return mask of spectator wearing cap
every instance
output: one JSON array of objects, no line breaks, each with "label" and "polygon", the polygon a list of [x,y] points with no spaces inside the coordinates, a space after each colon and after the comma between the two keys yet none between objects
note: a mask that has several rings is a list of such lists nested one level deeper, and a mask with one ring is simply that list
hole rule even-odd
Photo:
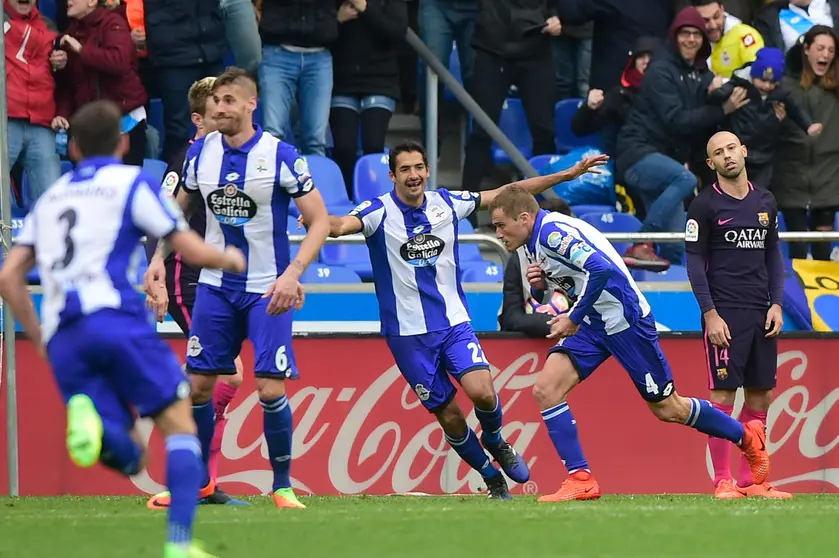
[{"label": "spectator wearing cap", "polygon": [[62,66],[66,61],[66,54],[51,55],[56,34],[49,26],[35,5],[35,0],[4,0],[6,84],[8,119],[7,141],[10,165],[20,162],[28,178],[28,191],[23,194],[28,209],[38,198],[60,175],[60,162],[56,153],[55,136],[51,126],[56,113],[51,57],[55,58],[56,68],[60,57]]},{"label": "spectator wearing cap", "polygon": [[705,21],[705,30],[713,51],[709,60],[709,66],[714,73],[725,78],[730,78],[734,71],[753,61],[758,51],[764,46],[764,41],[759,32],[736,17],[727,13],[724,4],[717,0],[693,0],[693,4]]},{"label": "spectator wearing cap", "polygon": [[824,25],[835,29],[839,28],[839,0],[778,0],[767,4],[755,16],[754,25],[764,38],[765,45],[781,49],[785,52],[789,51],[806,32],[815,25]]},{"label": "spectator wearing cap", "polygon": [[818,136],[822,130],[821,124],[815,123],[794,98],[791,92],[780,84],[784,71],[784,53],[779,49],[767,47],[759,51],[754,62],[735,72],[731,80],[710,94],[712,102],[722,103],[729,98],[738,87],[746,90],[749,103],[730,115],[726,127],[739,137],[748,150],[746,165],[750,182],[757,187],[768,190],[772,179],[773,164],[782,122],[788,115],[794,124],[810,136]]},{"label": "spectator wearing cap", "polygon": [[408,23],[406,0],[368,0],[364,11],[360,12],[349,2],[343,2],[338,10],[339,36],[332,48],[334,71],[333,94],[330,113],[330,126],[334,142],[332,157],[341,169],[350,199],[353,199],[353,178],[360,137],[362,154],[381,153],[385,148],[385,140],[391,118],[400,93],[398,69],[398,47],[404,39]]},{"label": "spectator wearing cap", "polygon": [[65,34],[59,38],[60,48],[67,52],[67,63],[65,68],[56,73],[56,94],[57,116],[53,121],[53,129],[67,128],[72,115],[85,104],[100,99],[111,100],[123,111],[122,130],[129,136],[130,144],[129,151],[124,157],[125,164],[142,165],[146,152],[146,112],[144,106],[147,96],[139,77],[135,45],[132,40],[124,5],[113,8],[100,7],[99,0],[70,0],[68,4],[68,15],[70,21]]},{"label": "spectator wearing cap", "polygon": [[[813,26],[802,38],[801,42],[786,54],[786,75],[782,81],[782,87],[788,90],[797,104],[805,109],[813,119],[823,125],[823,132],[816,137],[808,136],[799,126],[787,119],[781,123],[771,188],[788,229],[792,231],[829,231],[833,229],[834,216],[839,206],[839,63],[835,57],[839,40],[833,30],[826,26]],[[823,242],[810,245],[813,259],[830,260],[831,243]],[[807,243],[790,243],[789,254],[794,258],[806,258],[808,253]]]},{"label": "spectator wearing cap", "polygon": [[[694,6],[679,11],[671,27],[669,42],[655,52],[626,123],[623,127],[617,145],[616,173],[623,177],[628,189],[638,193],[646,208],[646,215],[640,232],[678,232],[684,229],[685,216],[683,203],[696,189],[698,179],[684,166],[691,158],[693,148],[718,128],[727,114],[731,114],[746,102],[744,98],[732,96],[721,106],[708,104],[708,92],[722,85],[721,78],[715,78],[706,65],[711,49],[705,31],[704,20]],[[631,247],[625,255],[626,264],[653,270],[667,269],[670,263],[680,263],[685,249],[681,243],[668,243],[660,245],[661,258],[651,243],[643,242]]]}]

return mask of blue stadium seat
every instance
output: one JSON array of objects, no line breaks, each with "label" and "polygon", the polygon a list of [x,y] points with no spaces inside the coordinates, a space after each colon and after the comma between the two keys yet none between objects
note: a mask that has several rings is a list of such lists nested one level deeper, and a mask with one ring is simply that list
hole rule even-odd
[{"label": "blue stadium seat", "polygon": [[[504,102],[498,124],[500,129],[521,152],[524,157],[529,159],[532,155],[533,146],[528,124],[521,100],[516,98],[507,98]],[[493,142],[492,147],[492,154],[493,160],[497,163],[508,163],[511,161],[504,151]]]},{"label": "blue stadium seat", "polygon": [[365,281],[371,281],[373,277],[372,266],[370,260],[369,253],[366,245],[342,243],[328,243],[322,247],[320,257],[320,262],[328,266],[343,266],[353,271],[357,274]]},{"label": "blue stadium seat", "polygon": [[592,213],[600,214],[616,212],[616,208],[612,206],[602,205],[579,205],[573,206],[571,208],[575,216],[580,217],[587,214]]},{"label": "blue stadium seat", "polygon": [[[333,160],[323,156],[315,155],[307,155],[303,157],[307,160],[315,186],[320,192],[330,214],[343,215],[350,211],[354,206],[348,198],[346,188],[340,168]],[[290,214],[298,215],[296,206],[292,202]]]},{"label": "blue stadium seat", "polygon": [[362,282],[360,276],[352,270],[342,266],[328,266],[315,263],[306,270],[302,275],[300,279],[301,283],[339,284],[358,283]]},{"label": "blue stadium seat", "polygon": [[160,148],[162,153],[163,146],[165,139],[165,131],[163,113],[162,100],[158,98],[154,98],[149,101],[150,109],[147,115],[147,124],[153,127],[158,131],[160,138]]},{"label": "blue stadium seat", "polygon": [[[605,233],[628,232],[636,232],[642,227],[642,222],[635,217],[629,214],[614,212],[616,213],[591,213],[580,216],[581,220],[585,221],[595,227],[600,231]],[[613,245],[620,255],[623,253],[631,246],[631,243],[619,243],[612,242]]]},{"label": "blue stadium seat", "polygon": [[571,120],[581,104],[585,100],[578,98],[566,99],[558,102],[555,107],[555,130],[557,150],[561,153],[566,153],[577,147],[586,146],[600,147],[600,139],[599,134],[594,134],[581,138],[576,136],[571,129]]},{"label": "blue stadium seat", "polygon": [[542,174],[545,169],[559,160],[561,156],[557,154],[545,154],[543,155],[537,155],[530,158],[529,161],[530,165],[539,173]]},{"label": "blue stadium seat", "polygon": [[472,262],[462,266],[462,281],[468,283],[498,283],[503,281],[503,268],[492,262]]},{"label": "blue stadium seat", "polygon": [[[470,262],[482,262],[484,260],[480,253],[479,244],[471,242],[459,241],[459,260],[461,263]],[[475,232],[473,226],[469,221],[464,219],[459,222],[458,227],[459,234],[472,234]]]},{"label": "blue stadium seat", "polygon": [[633,270],[632,275],[636,281],[655,282],[665,282],[669,281],[676,282],[685,282],[689,281],[686,267],[678,265],[672,265],[668,270],[661,272],[655,272],[643,270]]},{"label": "blue stadium seat", "polygon": [[57,14],[57,4],[56,0],[38,0],[37,6],[40,13],[49,20],[54,23],[56,22]]},{"label": "blue stadium seat", "polygon": [[389,177],[388,155],[384,153],[363,155],[355,164],[353,182],[353,196],[356,203],[378,197],[393,190],[393,183]]},{"label": "blue stadium seat", "polygon": [[144,172],[148,173],[155,181],[158,185],[162,184],[168,165],[163,161],[155,159],[144,159],[142,168]]}]

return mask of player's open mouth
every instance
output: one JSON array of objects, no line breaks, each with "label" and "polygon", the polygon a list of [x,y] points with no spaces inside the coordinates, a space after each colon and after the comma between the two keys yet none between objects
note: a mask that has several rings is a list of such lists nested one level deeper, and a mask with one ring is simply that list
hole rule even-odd
[{"label": "player's open mouth", "polygon": [[422,182],[421,178],[416,180],[410,180],[406,182],[406,186],[409,188],[414,189],[419,188],[422,186]]}]

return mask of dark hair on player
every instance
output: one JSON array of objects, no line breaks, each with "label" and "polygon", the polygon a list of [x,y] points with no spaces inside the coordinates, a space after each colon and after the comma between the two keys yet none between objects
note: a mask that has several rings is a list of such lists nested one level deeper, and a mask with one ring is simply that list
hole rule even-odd
[{"label": "dark hair on player", "polygon": [[491,214],[497,209],[501,209],[506,216],[518,219],[519,215],[523,213],[537,214],[539,210],[539,204],[533,196],[529,192],[518,186],[510,185],[501,190],[492,201],[489,207]]},{"label": "dark hair on player", "polygon": [[564,199],[557,197],[559,198],[545,199],[539,203],[539,206],[547,211],[560,213],[569,216],[573,216],[572,209]]},{"label": "dark hair on player", "polygon": [[419,153],[422,155],[423,161],[426,166],[428,165],[427,156],[425,150],[421,144],[413,141],[408,141],[395,145],[389,152],[389,168],[391,172],[395,174],[396,170],[396,160],[399,155],[403,153]]},{"label": "dark hair on player", "polygon": [[258,93],[258,86],[257,82],[249,72],[241,68],[232,66],[225,69],[222,73],[217,76],[213,85],[213,92],[216,92],[219,87],[234,84],[242,85],[251,89],[255,97]]},{"label": "dark hair on player", "polygon": [[73,141],[84,158],[99,156],[113,156],[119,147],[121,139],[121,125],[122,113],[119,107],[113,102],[105,100],[98,100],[85,105],[76,112],[71,119],[69,130]]}]

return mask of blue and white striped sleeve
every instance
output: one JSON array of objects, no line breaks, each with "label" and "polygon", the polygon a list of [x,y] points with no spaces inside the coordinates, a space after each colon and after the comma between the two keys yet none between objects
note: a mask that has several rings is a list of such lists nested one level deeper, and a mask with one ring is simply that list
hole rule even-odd
[{"label": "blue and white striped sleeve", "polygon": [[27,246],[35,248],[36,232],[34,212],[30,212],[23,220],[23,224],[19,232],[14,239],[13,244],[16,245]]},{"label": "blue and white striped sleeve", "polygon": [[179,206],[175,202],[173,198],[158,184],[144,173],[140,173],[135,182],[133,195],[130,200],[131,206],[130,216],[134,224],[148,235],[157,238],[165,238],[175,232],[188,230],[188,225]]},{"label": "blue and white striped sleeve", "polygon": [[347,214],[357,218],[362,222],[362,234],[366,237],[371,236],[380,226],[384,217],[384,205],[380,199],[374,198],[375,199],[364,201]]},{"label": "blue and white striped sleeve", "polygon": [[437,192],[444,196],[448,195],[454,210],[457,216],[458,221],[467,218],[480,207],[481,194],[479,192],[459,191],[450,191],[443,189],[438,189]]},{"label": "blue and white striped sleeve", "polygon": [[311,174],[308,163],[305,158],[298,154],[297,150],[293,146],[279,141],[276,154],[277,160],[276,179],[278,186],[286,190],[289,195],[293,198],[300,197],[314,190],[315,186]]},{"label": "blue and white striped sleeve", "polygon": [[184,162],[184,166],[182,174],[182,183],[184,188],[189,191],[199,191],[199,186],[197,176],[197,169],[199,160],[204,142],[202,137],[200,140],[195,142],[188,150]]},{"label": "blue and white striped sleeve", "polygon": [[591,312],[609,278],[617,269],[607,256],[573,231],[562,227],[555,223],[548,223],[542,227],[538,241],[549,259],[575,270],[586,273],[587,279],[586,283],[578,297],[577,302],[570,311],[569,318],[576,324],[580,324],[585,316]]}]

